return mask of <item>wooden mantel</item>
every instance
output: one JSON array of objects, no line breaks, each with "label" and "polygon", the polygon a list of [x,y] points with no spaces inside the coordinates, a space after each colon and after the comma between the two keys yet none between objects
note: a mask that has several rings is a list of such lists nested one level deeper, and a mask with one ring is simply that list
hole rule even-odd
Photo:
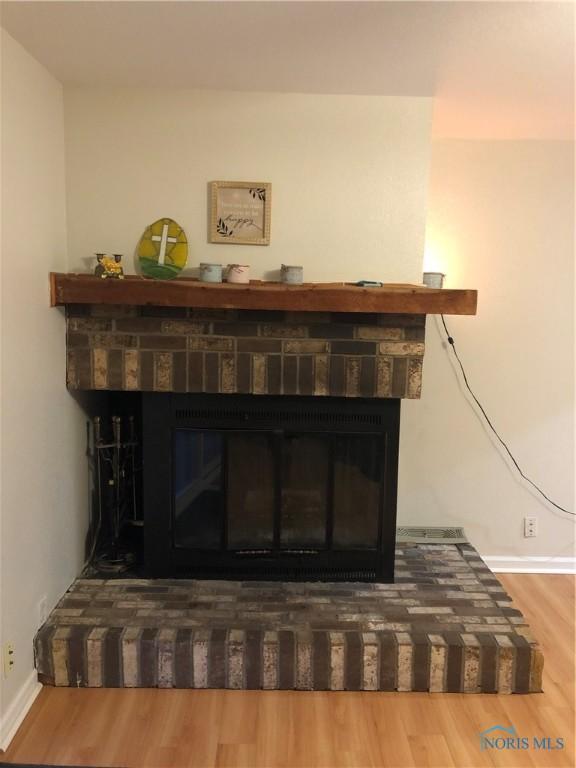
[{"label": "wooden mantel", "polygon": [[104,279],[89,275],[50,273],[51,306],[71,304],[99,304],[236,309],[368,313],[476,315],[477,295],[476,290],[433,289],[418,285],[402,284],[387,284],[379,288],[368,288],[346,283],[311,283],[295,286],[274,282],[253,281],[246,285],[224,283],[218,284],[201,283],[197,280],[180,278],[169,281],[159,281],[128,275],[124,280]]}]

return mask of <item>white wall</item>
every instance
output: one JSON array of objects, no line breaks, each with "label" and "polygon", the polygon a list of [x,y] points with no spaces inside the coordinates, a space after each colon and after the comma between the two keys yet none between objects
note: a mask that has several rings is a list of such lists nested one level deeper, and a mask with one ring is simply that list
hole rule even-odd
[{"label": "white wall", "polygon": [[[307,279],[322,281],[366,277],[415,282],[421,280],[424,224],[427,216],[427,242],[448,275],[448,286],[480,289],[478,317],[448,318],[475,388],[527,472],[563,505],[572,508],[573,445],[572,228],[572,169],[570,144],[561,142],[430,141],[430,104],[428,99],[284,94],[257,94],[148,89],[67,88],[65,92],[67,179],[70,267],[85,271],[93,250],[121,251],[127,255],[127,268],[133,272],[132,256],[144,226],[161,216],[173,216],[185,227],[191,244],[190,265],[206,260],[251,262],[254,276],[271,276],[281,262],[304,264]],[[571,556],[571,518],[550,510],[510,471],[461,391],[447,351],[442,347],[435,319],[429,318],[422,402],[404,402],[400,469],[399,522],[463,525],[475,545],[487,556]],[[273,183],[272,238],[270,247],[215,245],[206,242],[207,181],[218,179],[269,181]],[[537,514],[541,529],[536,539],[523,539],[522,518]],[[428,189],[428,161],[431,148],[433,167]]]},{"label": "white wall", "polygon": [[87,485],[84,452],[84,421],[80,409],[65,389],[65,331],[63,313],[49,307],[49,270],[67,271],[65,200],[63,100],[62,87],[8,35],[2,32],[2,155],[1,414],[2,473],[0,518],[1,522],[1,587],[0,598],[1,640],[15,645],[15,670],[2,682],[0,717],[0,747],[4,745],[36,688],[32,641],[38,626],[38,601],[45,595],[50,610],[81,568],[86,520]]},{"label": "white wall", "polygon": [[[447,287],[468,287],[480,290],[477,317],[446,317],[475,392],[525,472],[558,503],[574,512],[574,241],[573,144],[559,141],[478,141],[448,140],[433,142],[427,236],[431,266],[447,272]],[[403,403],[402,443],[399,497],[399,520],[406,524],[461,524],[482,554],[503,558],[544,556],[567,557],[574,556],[574,518],[553,509],[520,480],[463,393],[450,349],[443,343],[438,318],[428,318],[422,401]],[[523,538],[523,516],[538,516],[539,530],[537,538]]]},{"label": "white wall", "polygon": [[[254,277],[268,276],[283,263],[304,265],[307,281],[355,280],[368,277],[393,282],[421,281],[429,155],[430,99],[393,97],[242,93],[153,89],[111,89],[66,88],[65,94],[69,247],[71,268],[86,271],[85,259],[98,250],[124,253],[129,271],[133,271],[133,255],[144,228],[161,216],[171,216],[184,227],[190,243],[189,266],[196,266],[202,261],[251,263]],[[267,247],[207,244],[207,182],[220,179],[272,182],[271,244]]]}]

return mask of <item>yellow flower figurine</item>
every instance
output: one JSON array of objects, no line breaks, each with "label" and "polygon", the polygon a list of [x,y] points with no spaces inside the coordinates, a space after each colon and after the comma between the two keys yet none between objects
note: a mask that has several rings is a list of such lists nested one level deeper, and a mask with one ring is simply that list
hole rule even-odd
[{"label": "yellow flower figurine", "polygon": [[123,279],[124,277],[123,269],[120,263],[122,256],[121,254],[115,254],[111,257],[103,253],[96,253],[98,263],[95,269],[95,275],[104,279],[107,278]]}]

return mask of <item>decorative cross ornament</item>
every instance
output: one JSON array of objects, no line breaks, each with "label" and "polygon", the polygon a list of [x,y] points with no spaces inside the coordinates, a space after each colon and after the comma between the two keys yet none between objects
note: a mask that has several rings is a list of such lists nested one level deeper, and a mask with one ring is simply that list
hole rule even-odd
[{"label": "decorative cross ornament", "polygon": [[165,265],[165,259],[167,243],[177,243],[177,238],[168,236],[169,223],[164,223],[161,235],[152,235],[151,239],[156,242],[160,242],[160,251],[158,259],[158,265]]},{"label": "decorative cross ornament", "polygon": [[174,279],[186,265],[188,252],[188,245],[185,233],[181,226],[171,218],[164,217],[147,226],[139,242],[137,253],[142,274],[146,277],[157,279]]}]

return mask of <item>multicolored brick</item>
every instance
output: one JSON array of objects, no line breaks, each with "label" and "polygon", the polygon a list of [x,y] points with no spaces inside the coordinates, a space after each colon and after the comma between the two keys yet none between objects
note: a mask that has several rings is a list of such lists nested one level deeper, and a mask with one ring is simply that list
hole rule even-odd
[{"label": "multicolored brick", "polygon": [[67,387],[72,390],[81,389],[207,393],[235,393],[367,397],[419,398],[421,390],[425,324],[425,315],[376,315],[360,313],[259,312],[244,310],[198,310],[183,308],[73,306],[67,308]]},{"label": "multicolored brick", "polygon": [[59,686],[334,690],[527,693],[541,691],[543,657],[520,612],[513,607],[502,586],[470,545],[402,545],[397,548],[395,583],[295,583],[81,578],[75,581],[35,638],[36,665],[41,681]]}]

